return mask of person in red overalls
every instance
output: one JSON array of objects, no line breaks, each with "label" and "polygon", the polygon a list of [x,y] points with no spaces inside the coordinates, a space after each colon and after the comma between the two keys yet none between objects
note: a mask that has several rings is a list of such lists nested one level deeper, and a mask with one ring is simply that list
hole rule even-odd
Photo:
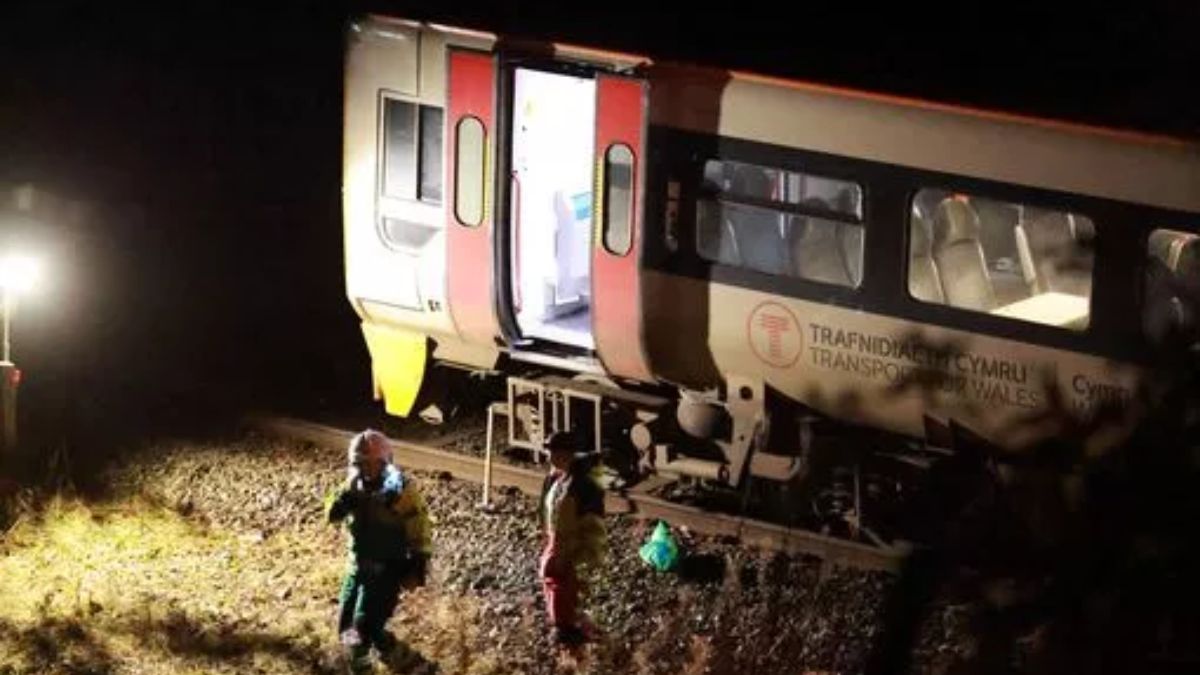
[{"label": "person in red overalls", "polygon": [[544,482],[540,500],[539,519],[546,535],[545,546],[539,562],[539,573],[542,580],[548,617],[558,642],[565,645],[577,645],[590,636],[591,626],[580,624],[577,607],[581,588],[578,571],[580,565],[598,565],[603,553],[605,535],[603,519],[604,492],[589,474],[585,458],[576,456],[574,438],[564,432],[551,435],[547,442],[552,467]]}]

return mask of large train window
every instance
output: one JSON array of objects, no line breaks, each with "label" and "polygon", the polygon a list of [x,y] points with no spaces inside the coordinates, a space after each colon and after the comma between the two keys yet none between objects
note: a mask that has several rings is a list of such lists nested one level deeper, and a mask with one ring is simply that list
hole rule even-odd
[{"label": "large train window", "polygon": [[861,283],[864,242],[862,219],[863,190],[860,185],[848,181],[727,160],[710,160],[705,163],[701,195],[697,204],[697,253],[706,260],[774,275],[794,277],[855,288]]},{"label": "large train window", "polygon": [[1148,255],[1144,299],[1144,323],[1148,335],[1155,344],[1174,342],[1190,346],[1200,340],[1200,235],[1176,230],[1158,229],[1151,233],[1148,242]]},{"label": "large train window", "polygon": [[384,96],[382,111],[382,173],[380,188],[383,196],[439,204],[442,199],[442,170],[443,110],[438,107],[418,104]]},{"label": "large train window", "polygon": [[911,203],[908,285],[910,294],[917,300],[1032,322],[1082,330],[1088,326],[1092,283],[1094,226],[1091,220],[1079,214],[933,189],[920,190]]}]

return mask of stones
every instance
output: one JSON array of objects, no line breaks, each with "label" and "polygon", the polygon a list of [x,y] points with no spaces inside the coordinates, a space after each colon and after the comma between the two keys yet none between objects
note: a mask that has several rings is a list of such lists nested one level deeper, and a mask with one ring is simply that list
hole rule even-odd
[{"label": "stones", "polygon": [[[645,522],[623,515],[607,519],[607,553],[602,567],[581,574],[587,588],[581,605],[601,633],[598,643],[586,648],[590,672],[628,672],[633,664],[643,664],[647,673],[710,672],[800,672],[804,670],[861,671],[878,635],[890,581],[883,575],[836,569],[823,582],[813,558],[769,555],[741,546],[736,540],[676,532],[688,561],[679,572],[660,573],[647,566],[637,554],[649,531]],[[394,622],[399,635],[429,632],[430,615],[418,606],[451,606],[464,600],[475,609],[458,619],[471,639],[463,648],[495,660],[496,672],[553,673],[558,651],[549,638],[537,564],[542,541],[533,500],[512,488],[498,488],[492,511],[478,509],[479,486],[444,476],[414,471],[435,523],[429,586],[413,598],[403,599]],[[338,570],[344,557],[343,532],[325,523],[322,502],[345,478],[342,454],[310,446],[261,443],[238,449],[184,446],[131,466],[125,477],[133,487],[169,504],[186,505],[187,518],[209,521],[257,549],[270,545],[277,533],[289,531],[320,544],[287,568],[296,571],[324,565]],[[316,589],[302,578],[267,577],[266,583],[279,585],[264,596],[282,612],[298,597],[334,605],[335,587]]]}]

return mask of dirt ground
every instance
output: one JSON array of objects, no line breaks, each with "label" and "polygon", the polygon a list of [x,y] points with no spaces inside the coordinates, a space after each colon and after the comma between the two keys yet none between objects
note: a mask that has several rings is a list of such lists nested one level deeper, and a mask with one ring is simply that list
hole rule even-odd
[{"label": "dirt ground", "polygon": [[[104,475],[107,492],[102,498],[61,496],[24,508],[0,544],[0,673],[344,673],[346,665],[334,634],[336,592],[345,563],[345,533],[322,520],[323,500],[344,475],[340,453],[251,437],[224,443],[163,443],[131,456]],[[610,516],[608,553],[602,575],[593,574],[587,608],[604,633],[597,642],[571,654],[553,646],[545,629],[543,604],[534,568],[539,539],[531,500],[519,494],[499,492],[493,512],[478,509],[479,487],[431,475],[417,475],[434,517],[435,553],[430,585],[404,596],[390,627],[408,647],[377,671],[407,673],[728,673],[752,669],[758,673],[855,672],[862,670],[875,638],[889,580],[885,576],[824,567],[816,559],[775,555],[677,532],[689,555],[676,573],[656,573],[636,556],[653,523]]]}]

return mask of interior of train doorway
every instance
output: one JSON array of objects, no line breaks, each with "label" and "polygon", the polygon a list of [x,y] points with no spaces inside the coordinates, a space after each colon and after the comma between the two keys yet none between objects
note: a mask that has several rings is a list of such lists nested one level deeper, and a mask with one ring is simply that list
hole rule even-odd
[{"label": "interior of train doorway", "polygon": [[596,81],[592,78],[518,67],[514,72],[511,156],[511,271],[513,309],[521,335],[588,350],[594,349],[591,315],[591,243]]}]

